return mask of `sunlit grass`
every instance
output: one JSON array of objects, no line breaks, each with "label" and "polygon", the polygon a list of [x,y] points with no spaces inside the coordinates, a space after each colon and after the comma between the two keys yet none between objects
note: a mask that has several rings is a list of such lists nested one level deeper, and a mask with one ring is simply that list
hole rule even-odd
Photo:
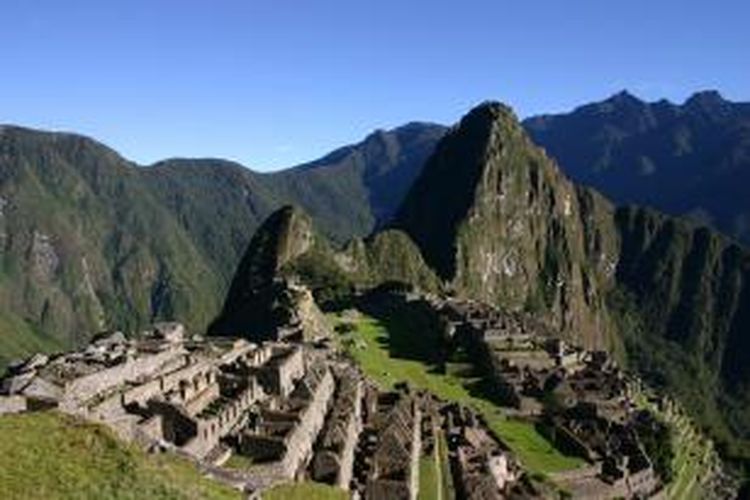
[{"label": "sunlit grass", "polygon": [[278,486],[262,493],[263,500],[345,500],[349,498],[349,493],[339,488],[322,484],[310,482],[305,482],[301,483],[292,483]]},{"label": "sunlit grass", "polygon": [[195,465],[173,455],[148,455],[135,447],[121,442],[107,428],[52,412],[0,416],[0,497],[14,499],[211,499],[221,500],[242,498],[239,492],[201,476]]}]

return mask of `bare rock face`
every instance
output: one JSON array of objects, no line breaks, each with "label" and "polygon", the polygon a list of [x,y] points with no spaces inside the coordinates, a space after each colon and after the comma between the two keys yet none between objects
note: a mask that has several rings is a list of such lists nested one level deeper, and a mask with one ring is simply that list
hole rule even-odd
[{"label": "bare rock face", "polygon": [[[544,153],[529,140],[512,111],[502,104],[489,103],[472,110],[440,144],[412,189],[396,219],[395,226],[404,230],[417,242],[426,260],[457,293],[499,305],[512,310],[527,310],[538,314],[554,329],[591,347],[605,347],[607,343],[607,320],[600,283],[607,283],[607,264],[617,260],[617,240],[612,229],[612,208],[603,198],[573,185]],[[592,225],[595,220],[607,221],[605,225]]]},{"label": "bare rock face", "polygon": [[60,263],[60,259],[57,254],[54,247],[50,236],[38,231],[34,231],[30,251],[30,257],[32,264],[33,273],[36,278],[43,281],[52,281]]}]

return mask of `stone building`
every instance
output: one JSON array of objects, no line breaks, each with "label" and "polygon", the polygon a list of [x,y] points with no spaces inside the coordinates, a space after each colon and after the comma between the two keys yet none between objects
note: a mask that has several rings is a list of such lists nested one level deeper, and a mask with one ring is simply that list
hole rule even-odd
[{"label": "stone building", "polygon": [[374,437],[374,446],[364,491],[365,497],[369,499],[415,499],[418,491],[419,477],[419,460],[421,453],[420,435],[421,431],[421,414],[420,405],[416,396],[405,393],[384,393],[377,396],[369,424]]},{"label": "stone building", "polygon": [[122,437],[147,446],[172,446],[197,459],[210,457],[223,447],[220,441],[243,423],[251,406],[275,394],[283,397],[291,393],[297,381],[306,373],[302,347],[270,343],[259,346],[240,339],[213,338],[199,341],[186,340],[183,326],[175,323],[161,323],[137,339],[127,339],[120,333],[98,335],[81,351],[49,357],[36,355],[26,362],[12,366],[2,381],[2,393],[12,398],[17,409],[22,401],[27,408],[51,407],[109,425]]},{"label": "stone building", "polygon": [[330,369],[326,364],[318,363],[309,367],[288,398],[272,398],[260,405],[258,411],[252,413],[246,424],[236,432],[232,439],[236,453],[250,459],[254,465],[243,472],[246,482],[252,490],[264,488],[276,482],[293,479],[305,470],[313,455],[313,446],[325,422],[328,409],[335,387],[335,382]]},{"label": "stone building", "polygon": [[338,370],[337,376],[338,384],[333,405],[329,413],[326,424],[319,439],[314,459],[311,468],[311,476],[316,481],[335,485],[344,489],[349,489],[353,474],[355,448],[362,426],[362,416],[361,405],[364,383],[360,374],[354,368],[346,367]]},{"label": "stone building", "polygon": [[451,450],[452,461],[454,462],[455,480],[459,496],[468,499],[503,499],[512,490],[523,472],[506,447],[492,435],[478,416],[470,409],[453,403],[443,409],[446,421],[448,443]]}]

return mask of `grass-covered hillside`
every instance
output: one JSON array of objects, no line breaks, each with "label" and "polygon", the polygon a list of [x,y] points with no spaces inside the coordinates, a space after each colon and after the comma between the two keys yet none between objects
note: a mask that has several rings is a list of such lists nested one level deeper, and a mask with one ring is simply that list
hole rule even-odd
[{"label": "grass-covered hillside", "polygon": [[263,493],[262,500],[345,500],[350,498],[348,493],[341,489],[324,484],[309,482],[285,484],[275,487]]},{"label": "grass-covered hillside", "polygon": [[203,499],[226,500],[243,498],[239,492],[202,477],[192,464],[172,455],[149,455],[120,441],[107,428],[51,412],[0,417],[0,497],[10,500],[35,499],[176,499],[196,500]]}]

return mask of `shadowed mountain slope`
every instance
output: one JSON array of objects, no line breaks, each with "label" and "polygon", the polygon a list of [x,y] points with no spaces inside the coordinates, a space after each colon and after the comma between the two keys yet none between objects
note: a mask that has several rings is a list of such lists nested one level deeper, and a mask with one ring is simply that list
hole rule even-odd
[{"label": "shadowed mountain slope", "polygon": [[695,93],[680,106],[664,100],[649,104],[624,91],[604,101],[583,106],[567,114],[537,116],[524,121],[524,126],[536,143],[546,148],[547,152],[557,159],[572,179],[600,190],[616,202],[646,205],[674,215],[688,215],[700,222],[710,224],[722,231],[747,243],[750,239],[750,104],[727,101],[716,90]]}]

